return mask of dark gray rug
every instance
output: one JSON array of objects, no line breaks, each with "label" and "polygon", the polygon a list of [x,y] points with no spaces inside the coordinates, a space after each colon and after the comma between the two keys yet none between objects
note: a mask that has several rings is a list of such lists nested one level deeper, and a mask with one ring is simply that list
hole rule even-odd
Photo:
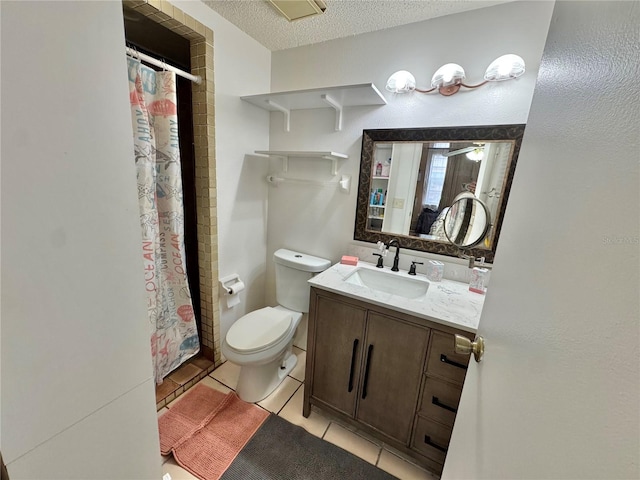
[{"label": "dark gray rug", "polygon": [[239,454],[222,476],[220,480],[337,480],[341,479],[358,480],[391,480],[396,478],[348,452],[307,432],[303,428],[293,425],[272,413]]}]

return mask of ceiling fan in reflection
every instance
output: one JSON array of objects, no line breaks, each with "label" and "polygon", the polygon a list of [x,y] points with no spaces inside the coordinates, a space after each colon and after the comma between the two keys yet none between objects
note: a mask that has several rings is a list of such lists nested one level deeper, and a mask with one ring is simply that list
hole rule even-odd
[{"label": "ceiling fan in reflection", "polygon": [[470,160],[477,162],[481,161],[484,157],[484,144],[477,144],[472,146],[471,146],[449,152],[446,153],[442,156],[449,157],[455,156],[457,155],[466,154],[466,157]]}]

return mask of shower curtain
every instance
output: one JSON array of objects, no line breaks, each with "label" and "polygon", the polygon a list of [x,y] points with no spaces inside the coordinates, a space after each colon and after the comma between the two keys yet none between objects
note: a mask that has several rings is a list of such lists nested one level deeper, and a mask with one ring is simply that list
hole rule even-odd
[{"label": "shower curtain", "polygon": [[131,106],[142,240],[141,251],[143,262],[145,286],[148,303],[148,317],[150,325],[151,346],[156,384],[160,384],[165,376],[199,351],[199,342],[186,272],[184,245],[184,215],[177,117],[176,79],[174,72],[157,72],[141,64],[139,60],[128,57],[129,96]]}]

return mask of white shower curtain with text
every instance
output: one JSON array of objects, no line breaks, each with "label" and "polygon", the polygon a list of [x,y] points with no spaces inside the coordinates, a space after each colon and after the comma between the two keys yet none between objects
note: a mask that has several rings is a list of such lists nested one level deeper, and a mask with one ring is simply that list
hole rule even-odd
[{"label": "white shower curtain with text", "polygon": [[141,64],[139,60],[127,58],[137,180],[142,240],[141,252],[144,265],[145,288],[147,293],[151,341],[156,383],[162,383],[163,377],[199,351],[199,342],[186,272],[184,244],[184,214],[177,116],[176,80],[174,72],[157,72]]}]

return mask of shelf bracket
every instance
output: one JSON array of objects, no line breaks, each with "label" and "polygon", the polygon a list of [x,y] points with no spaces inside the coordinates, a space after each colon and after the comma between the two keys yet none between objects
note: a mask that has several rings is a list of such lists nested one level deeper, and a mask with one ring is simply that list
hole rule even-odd
[{"label": "shelf bracket", "polygon": [[333,108],[336,112],[335,131],[341,131],[342,129],[343,106],[333,98],[326,94],[322,94],[321,97],[323,101]]},{"label": "shelf bracket", "polygon": [[286,156],[276,156],[276,158],[280,158],[282,162],[282,172],[284,173],[288,172],[288,157]]},{"label": "shelf bracket", "polygon": [[281,161],[281,172],[285,174],[288,170],[288,157],[285,155],[278,155],[267,152],[256,151],[256,153],[263,154],[264,154],[272,158],[280,159]]},{"label": "shelf bracket", "polygon": [[268,99],[264,101],[271,107],[283,113],[284,117],[284,129],[286,132],[290,132],[290,109],[286,108],[271,100]]},{"label": "shelf bracket", "polygon": [[321,157],[323,158],[331,161],[331,166],[332,164],[331,171],[332,176],[336,176],[337,174],[338,160],[334,157],[326,156]]}]

